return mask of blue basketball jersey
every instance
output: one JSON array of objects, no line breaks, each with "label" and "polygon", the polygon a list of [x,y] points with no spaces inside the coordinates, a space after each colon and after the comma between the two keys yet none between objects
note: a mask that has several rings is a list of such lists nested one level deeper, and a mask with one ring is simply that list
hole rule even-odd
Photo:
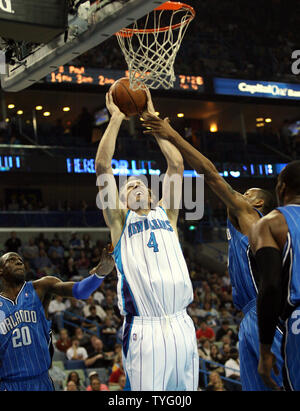
[{"label": "blue basketball jersey", "polygon": [[[227,224],[228,250],[228,271],[231,279],[233,303],[241,311],[249,302],[257,297],[257,288],[251,268],[250,269],[249,254],[250,250],[248,237],[239,232],[228,219]],[[257,210],[256,210],[261,217],[263,215]]]},{"label": "blue basketball jersey", "polygon": [[42,304],[33,286],[32,282],[25,282],[18,295],[15,301],[9,299],[0,295],[0,381],[20,381],[24,379],[41,375],[48,371],[51,365],[51,357],[50,353],[51,339],[51,321],[47,320]]},{"label": "blue basketball jersey", "polygon": [[285,293],[287,302],[289,307],[294,307],[300,305],[300,205],[289,205],[277,208],[283,215],[288,226],[288,235],[283,254],[283,266],[287,268],[284,271],[286,288]]}]

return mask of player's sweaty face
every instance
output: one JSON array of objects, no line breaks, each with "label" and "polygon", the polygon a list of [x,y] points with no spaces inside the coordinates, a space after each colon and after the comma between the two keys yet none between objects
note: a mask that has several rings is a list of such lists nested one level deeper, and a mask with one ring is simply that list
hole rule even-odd
[{"label": "player's sweaty face", "polygon": [[257,198],[257,189],[253,188],[246,191],[243,196],[244,196],[245,199],[252,205],[256,202]]},{"label": "player's sweaty face", "polygon": [[127,185],[127,203],[129,207],[130,208],[138,203],[145,203],[146,200],[148,204],[149,193],[148,189],[145,185],[144,183],[139,180],[133,180],[135,181],[130,181]]},{"label": "player's sweaty face", "polygon": [[4,256],[4,264],[3,268],[5,273],[7,273],[10,277],[12,276],[17,279],[22,280],[24,280],[25,276],[25,268],[24,263],[22,259],[18,254],[14,253],[8,253],[7,256]]}]

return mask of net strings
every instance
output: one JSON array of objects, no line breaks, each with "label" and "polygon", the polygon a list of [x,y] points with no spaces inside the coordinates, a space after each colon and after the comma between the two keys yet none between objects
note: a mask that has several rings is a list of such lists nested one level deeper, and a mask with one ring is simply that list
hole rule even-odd
[{"label": "net strings", "polygon": [[[143,84],[152,89],[156,89],[160,87],[167,89],[172,88],[176,79],[174,68],[175,59],[185,34],[190,22],[190,10],[181,10],[173,11],[170,20],[169,27],[166,31],[160,32],[158,28],[162,27],[162,22],[167,10],[153,11],[153,33],[145,32],[149,25],[150,13],[146,16],[143,30],[138,27],[138,22],[135,22],[132,27],[133,33],[132,35],[127,34],[126,29],[117,34],[119,45],[123,53],[128,66],[130,83],[133,90],[142,88]],[[171,28],[175,23],[178,14],[184,12],[180,20],[180,27],[174,30]],[[140,30],[139,34],[134,30]]]}]

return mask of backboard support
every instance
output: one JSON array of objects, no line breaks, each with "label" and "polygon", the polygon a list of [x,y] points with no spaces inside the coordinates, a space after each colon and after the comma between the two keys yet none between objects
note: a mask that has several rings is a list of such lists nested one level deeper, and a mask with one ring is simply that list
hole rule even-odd
[{"label": "backboard support", "polygon": [[6,74],[1,76],[1,83],[2,89],[8,92],[17,92],[23,90],[42,79],[51,72],[56,70],[62,65],[66,64],[73,59],[102,43],[121,29],[129,25],[166,1],[164,0],[131,0],[124,4],[117,1],[108,4],[97,12],[97,2],[91,6],[89,1],[81,5],[76,16],[69,15],[69,28],[67,41],[64,34],[59,36],[47,44],[43,45],[37,46],[33,53],[17,64],[13,65],[6,64]]}]

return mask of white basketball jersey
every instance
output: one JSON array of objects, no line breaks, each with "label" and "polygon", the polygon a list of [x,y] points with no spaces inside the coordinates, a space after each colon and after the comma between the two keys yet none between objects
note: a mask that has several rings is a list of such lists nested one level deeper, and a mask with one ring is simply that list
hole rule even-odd
[{"label": "white basketball jersey", "polygon": [[193,301],[193,290],[188,270],[178,238],[169,221],[165,210],[161,207],[157,207],[147,215],[140,216],[133,211],[128,211],[120,239],[114,250],[114,255],[118,276],[118,302],[120,311],[122,315],[157,317],[174,314],[185,309]]}]

